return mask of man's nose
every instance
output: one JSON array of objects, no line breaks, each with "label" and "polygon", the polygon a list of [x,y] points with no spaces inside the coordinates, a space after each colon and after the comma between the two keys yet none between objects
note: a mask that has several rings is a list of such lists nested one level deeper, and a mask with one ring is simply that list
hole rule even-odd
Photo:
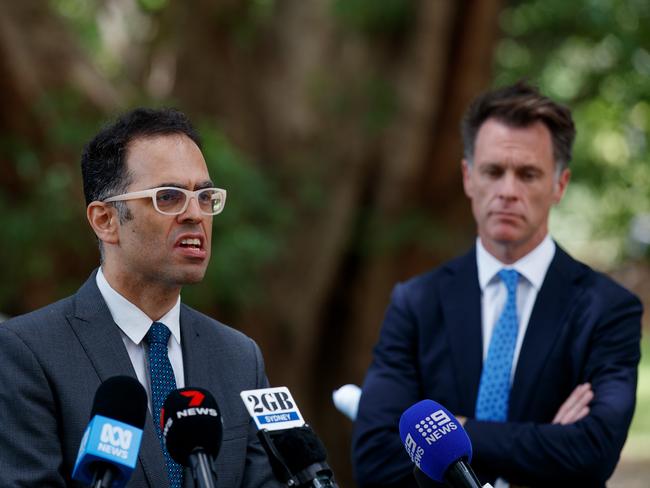
[{"label": "man's nose", "polygon": [[510,199],[518,197],[518,184],[516,176],[513,171],[506,171],[503,176],[500,183],[499,192],[499,197]]},{"label": "man's nose", "polygon": [[179,221],[187,221],[198,222],[203,219],[204,215],[201,211],[200,206],[196,197],[197,196],[191,196],[188,203],[187,207],[184,212],[178,215]]}]

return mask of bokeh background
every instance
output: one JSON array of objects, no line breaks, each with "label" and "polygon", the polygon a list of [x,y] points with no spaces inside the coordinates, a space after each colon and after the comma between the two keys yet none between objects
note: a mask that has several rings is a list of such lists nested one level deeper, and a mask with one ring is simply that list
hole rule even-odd
[{"label": "bokeh background", "polygon": [[[573,109],[578,131],[569,192],[552,217],[552,234],[568,251],[632,289],[650,305],[650,2],[644,0],[101,0],[0,0],[0,311],[5,317],[23,313],[72,293],[98,263],[98,248],[86,222],[78,161],[84,143],[114,114],[136,106],[174,106],[186,112],[200,129],[213,181],[230,192],[225,212],[215,219],[213,259],[205,283],[183,290],[184,301],[254,337],[263,348],[272,385],[287,385],[329,449],[329,458],[342,486],[353,486],[349,445],[352,424],[332,407],[331,391],[342,384],[362,382],[393,284],[465,251],[474,241],[474,225],[461,185],[459,120],[469,100],[487,88],[525,78]],[[624,455],[610,486],[647,486],[650,472],[650,346],[645,338],[637,412]]]}]

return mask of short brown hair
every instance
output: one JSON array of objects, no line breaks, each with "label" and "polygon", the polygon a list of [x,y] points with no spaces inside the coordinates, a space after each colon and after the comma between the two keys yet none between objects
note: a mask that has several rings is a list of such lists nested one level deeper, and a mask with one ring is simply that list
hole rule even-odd
[{"label": "short brown hair", "polygon": [[545,124],[551,134],[556,168],[559,172],[568,167],[571,157],[572,147],[576,132],[570,110],[565,106],[557,103],[542,95],[537,88],[524,81],[519,81],[514,84],[486,92],[474,100],[464,115],[461,127],[465,159],[471,164],[473,158],[476,136],[483,123],[489,118],[493,118],[507,125],[515,127],[527,127],[539,121]]}]

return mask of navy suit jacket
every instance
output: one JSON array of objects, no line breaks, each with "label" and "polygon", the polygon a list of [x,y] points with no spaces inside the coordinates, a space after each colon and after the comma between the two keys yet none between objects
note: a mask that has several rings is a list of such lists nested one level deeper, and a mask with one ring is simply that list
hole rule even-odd
[{"label": "navy suit jacket", "polygon": [[[635,296],[603,275],[574,260],[558,246],[534,305],[514,375],[507,423],[499,423],[473,420],[482,366],[481,301],[475,250],[434,270],[395,287],[364,384],[353,437],[353,456],[356,478],[361,487],[415,486],[411,472],[413,466],[399,439],[398,424],[401,413],[421,399],[430,398],[442,404],[455,414],[469,417],[465,427],[473,446],[472,465],[483,483],[502,477],[517,485],[602,487],[614,470],[627,435],[635,404],[642,306]],[[550,424],[560,406],[579,383],[590,382],[595,395],[588,416],[573,424],[563,426]]]},{"label": "navy suit jacket", "polygon": [[[119,331],[97,287],[94,273],[76,294],[44,308],[0,324],[0,487],[72,487],[83,486],[70,478],[83,433],[88,423],[95,392],[102,381],[117,375],[136,376]],[[222,488],[281,486],[273,478],[268,460],[256,437],[256,430],[239,395],[240,391],[268,387],[261,354],[256,344],[248,337],[182,304],[180,320],[185,382],[186,386],[203,387],[213,394],[221,410],[223,421],[223,442],[217,460],[218,486]],[[137,465],[129,482],[128,487],[164,488],[169,486],[162,452],[151,416],[148,412]],[[184,487],[193,487],[192,476],[186,468]]]}]

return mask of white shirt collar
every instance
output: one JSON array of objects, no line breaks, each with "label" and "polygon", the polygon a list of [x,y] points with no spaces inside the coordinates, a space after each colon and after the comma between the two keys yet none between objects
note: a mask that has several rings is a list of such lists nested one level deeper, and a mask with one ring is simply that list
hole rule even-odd
[{"label": "white shirt collar", "polygon": [[[108,307],[113,319],[118,326],[127,337],[136,344],[140,344],[153,322],[145,313],[111,287],[104,275],[101,268],[99,268],[96,275],[96,282],[100,292]],[[166,314],[157,321],[163,323],[168,327],[178,344],[180,344],[180,294],[177,302]]]},{"label": "white shirt collar", "polygon": [[482,244],[480,237],[478,238],[476,243],[479,284],[482,291],[485,291],[486,287],[502,268],[514,269],[518,272],[538,291],[542,286],[546,273],[555,254],[556,246],[548,234],[546,236],[538,246],[526,255],[511,265],[504,264],[486,250]]}]

